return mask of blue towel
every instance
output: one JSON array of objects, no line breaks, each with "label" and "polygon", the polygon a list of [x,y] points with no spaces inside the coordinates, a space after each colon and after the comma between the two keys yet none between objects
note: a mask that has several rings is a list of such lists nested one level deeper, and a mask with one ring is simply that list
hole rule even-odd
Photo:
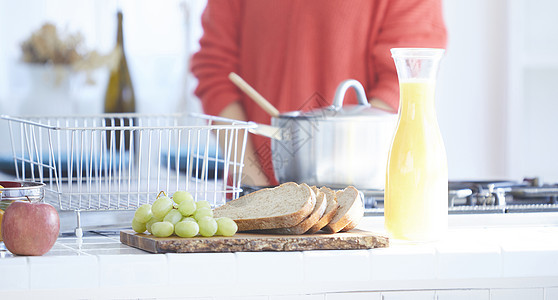
[{"label": "blue towel", "polygon": [[[213,178],[217,167],[218,178],[222,178],[224,167],[224,159],[222,153],[216,153],[216,147],[209,147],[207,154],[207,161],[206,170],[208,178]],[[197,149],[193,149],[190,153],[190,167],[192,171],[192,176],[201,177],[203,176],[202,172],[204,167],[203,165],[206,158],[205,149],[200,148],[198,153]],[[186,172],[188,165],[188,149],[184,149],[180,151],[178,167],[181,172]],[[169,154],[165,153],[162,154],[162,163],[165,167],[170,159],[170,166],[172,169],[176,169],[176,162],[177,156],[175,152],[170,152]]]},{"label": "blue towel", "polygon": [[[108,162],[100,165],[100,156],[93,158],[93,162],[87,159],[82,160],[77,157],[72,157],[73,163],[68,165],[68,156],[65,154],[61,154],[59,162],[57,154],[55,157],[56,161],[55,167],[58,177],[66,177],[70,175],[70,169],[72,176],[77,176],[81,169],[81,173],[84,177],[89,172],[95,172],[99,168],[103,169],[108,168]],[[0,156],[0,171],[15,176],[17,175],[16,166],[20,176],[23,175],[23,167],[25,167],[25,175],[27,178],[31,177],[33,171],[34,175],[39,177],[39,166],[35,164],[33,170],[31,168],[31,163],[26,162],[22,168],[22,164],[21,160],[17,160],[15,164],[13,156],[10,155],[6,156]],[[111,166],[118,166],[121,158],[124,165],[127,165],[129,161],[129,154],[126,153],[121,155],[115,155],[113,161],[111,162]],[[51,176],[50,171],[48,167],[43,167],[42,170],[45,177]],[[49,164],[48,153],[44,153],[43,156],[43,164],[47,165]],[[102,160],[105,160],[107,156],[105,155]],[[27,154],[24,158],[28,159]],[[38,158],[34,158],[35,161]]]},{"label": "blue towel", "polygon": [[[81,169],[82,176],[88,175],[88,172],[95,172],[99,167],[103,170],[108,167],[108,162],[99,166],[100,157],[93,158],[93,162],[86,160],[81,161],[81,166],[77,163],[81,160],[74,157],[71,165],[68,164],[68,158],[65,154],[60,156],[60,161],[56,161],[57,175],[63,177],[67,177],[71,168],[71,175],[75,177]],[[217,167],[218,178],[222,178],[224,167],[224,156],[220,152],[216,159],[216,151],[215,147],[210,147],[207,156],[207,165],[205,166],[208,178],[214,178]],[[199,152],[196,148],[190,155],[190,168],[192,171],[192,176],[202,177],[203,165],[206,158],[204,149],[200,147]],[[0,171],[4,173],[16,176],[16,167],[12,155],[0,156]],[[170,152],[168,155],[164,150],[161,156],[161,161],[162,167],[166,167],[169,162],[172,169],[176,169],[176,153]],[[187,172],[188,149],[184,149],[180,151],[179,160],[179,167],[180,172]],[[124,153],[121,155],[116,154],[111,164],[113,167],[118,166],[121,157],[125,166],[127,166],[129,159],[129,153]],[[28,162],[24,165],[26,177],[30,177],[32,173],[31,166]],[[21,161],[17,160],[17,168],[21,177],[23,171]],[[50,173],[48,167],[43,167],[43,176],[48,177]],[[35,176],[39,176],[39,167],[35,165],[33,171]],[[48,154],[43,154],[43,163],[48,164]],[[104,154],[103,161],[108,157]],[[58,159],[57,155],[54,159]]]}]

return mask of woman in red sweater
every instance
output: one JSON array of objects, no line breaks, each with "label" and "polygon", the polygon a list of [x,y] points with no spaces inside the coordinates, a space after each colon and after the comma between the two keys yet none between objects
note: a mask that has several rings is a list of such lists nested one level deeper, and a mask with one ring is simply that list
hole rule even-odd
[{"label": "woman in red sweater", "polygon": [[[331,105],[337,84],[346,79],[353,78],[362,83],[373,106],[396,112],[399,104],[399,89],[395,67],[389,49],[396,47],[420,47],[445,48],[447,35],[442,15],[441,0],[209,0],[202,16],[203,35],[200,41],[201,49],[192,57],[192,71],[199,81],[195,93],[201,99],[204,111],[208,114],[269,124],[271,117],[228,80],[228,73],[234,72],[240,75],[281,112],[311,109]],[[261,186],[276,185],[271,159],[270,142],[268,138],[252,135],[247,142],[243,183]],[[357,103],[354,95],[348,93],[345,103]]]}]

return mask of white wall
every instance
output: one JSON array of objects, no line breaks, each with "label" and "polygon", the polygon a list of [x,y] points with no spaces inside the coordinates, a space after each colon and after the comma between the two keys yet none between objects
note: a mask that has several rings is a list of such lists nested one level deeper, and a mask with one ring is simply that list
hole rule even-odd
[{"label": "white wall", "polygon": [[440,126],[446,146],[450,179],[504,179],[508,177],[506,166],[506,117],[503,111],[506,101],[506,61],[507,57],[506,42],[506,0],[476,0],[462,1],[446,0],[444,4],[444,14],[449,36],[447,52],[441,64],[438,82],[437,97],[437,112]]},{"label": "white wall", "polygon": [[449,34],[448,51],[441,68],[437,98],[438,118],[447,147],[450,179],[507,179],[520,180],[525,177],[539,177],[546,183],[558,183],[558,159],[555,153],[558,148],[558,123],[555,116],[558,109],[558,21],[554,13],[558,8],[558,2],[551,0],[532,1],[526,0],[479,0],[463,1],[444,0],[444,12]]}]

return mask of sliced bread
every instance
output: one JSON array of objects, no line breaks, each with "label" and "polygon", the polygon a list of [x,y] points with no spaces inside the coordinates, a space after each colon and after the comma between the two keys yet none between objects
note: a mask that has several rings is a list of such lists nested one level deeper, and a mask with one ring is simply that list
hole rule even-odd
[{"label": "sliced bread", "polygon": [[318,222],[311,227],[306,233],[311,234],[316,232],[320,230],[328,224],[329,224],[335,215],[338,209],[338,204],[336,198],[336,192],[326,187],[321,187],[318,191],[326,196],[327,205],[324,213]]},{"label": "sliced bread", "polygon": [[288,234],[299,235],[304,233],[310,229],[315,223],[317,223],[325,211],[327,205],[326,194],[322,193],[315,189],[318,192],[316,198],[316,204],[313,211],[308,217],[298,224],[292,227],[284,228],[272,229],[266,232],[278,234]]},{"label": "sliced bread", "polygon": [[360,194],[357,189],[352,186],[350,186],[342,190],[336,192],[336,197],[339,205],[339,209],[329,224],[324,227],[323,230],[331,233],[335,233],[340,231],[352,223],[353,228],[357,226],[359,222],[363,217],[364,213],[364,206]]},{"label": "sliced bread", "polygon": [[293,227],[301,222],[313,211],[316,200],[314,194],[309,186],[305,184],[299,185],[293,182],[289,182],[273,188],[263,189],[249,194],[228,202],[224,205],[214,209],[214,217],[228,217],[234,220],[238,227],[238,231],[255,230],[278,228]]},{"label": "sliced bread", "polygon": [[344,232],[346,232],[351,230],[355,228],[358,224],[358,222],[352,222],[352,221],[348,223],[344,228],[339,231]]}]

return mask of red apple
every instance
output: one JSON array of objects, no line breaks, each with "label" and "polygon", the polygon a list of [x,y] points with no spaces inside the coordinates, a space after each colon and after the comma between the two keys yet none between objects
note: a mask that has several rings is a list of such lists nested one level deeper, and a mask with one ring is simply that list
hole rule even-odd
[{"label": "red apple", "polygon": [[60,228],[60,223],[58,214],[55,208],[49,204],[45,203],[33,203],[22,201],[16,201],[9,205],[5,211],[1,226],[2,230],[2,238],[7,249],[14,254],[21,255],[42,255],[49,251],[57,240]]}]

